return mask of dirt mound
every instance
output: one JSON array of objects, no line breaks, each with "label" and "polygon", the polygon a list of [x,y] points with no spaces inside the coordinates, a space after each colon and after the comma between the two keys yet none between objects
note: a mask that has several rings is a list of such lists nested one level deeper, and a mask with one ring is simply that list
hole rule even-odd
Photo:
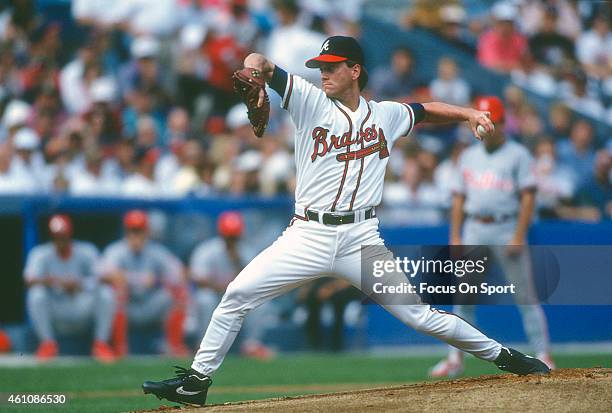
[{"label": "dirt mound", "polygon": [[612,412],[612,368],[591,368],[589,369],[563,369],[557,370],[546,376],[534,376],[494,375],[448,381],[443,381],[334,393],[270,399],[255,401],[206,406],[204,410],[192,408],[173,409],[161,408],[165,412],[190,412],[195,411],[218,412],[351,412],[368,410],[372,411],[431,412],[488,412],[492,411],[513,412]]}]

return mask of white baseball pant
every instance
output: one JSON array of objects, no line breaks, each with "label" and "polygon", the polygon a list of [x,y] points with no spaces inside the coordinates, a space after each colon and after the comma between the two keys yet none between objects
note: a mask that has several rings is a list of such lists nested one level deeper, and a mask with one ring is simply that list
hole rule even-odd
[{"label": "white baseball pant", "polygon": [[[536,355],[541,356],[550,352],[550,342],[546,317],[537,297],[537,293],[534,283],[529,252],[526,247],[518,256],[511,257],[506,254],[505,247],[511,240],[517,225],[516,219],[500,223],[482,223],[469,218],[464,225],[463,234],[463,245],[488,245],[494,259],[500,264],[508,281],[516,285],[518,293],[515,297],[522,319],[526,335]],[[476,323],[476,307],[472,305],[458,305],[453,307],[453,312],[471,323]],[[455,361],[459,356],[455,348],[450,348],[450,358]]]},{"label": "white baseball pant", "polygon": [[[210,376],[218,369],[239,331],[244,318],[248,311],[296,287],[322,276],[331,276],[343,278],[360,289],[361,271],[361,245],[385,245],[378,231],[378,218],[373,218],[358,223],[333,226],[327,226],[317,222],[294,218],[292,222],[279,238],[247,265],[229,286],[213,316],[192,364],[193,369]],[[493,361],[500,354],[501,344],[489,338],[473,326],[453,314],[436,311],[426,304],[410,305],[382,305],[385,309],[409,327],[434,337],[484,360]]]}]

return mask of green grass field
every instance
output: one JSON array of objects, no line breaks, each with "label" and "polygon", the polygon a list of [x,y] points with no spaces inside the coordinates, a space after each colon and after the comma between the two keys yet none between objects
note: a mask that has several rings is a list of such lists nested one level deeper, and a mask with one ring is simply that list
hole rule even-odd
[{"label": "green grass field", "polygon": [[[427,380],[427,370],[437,361],[439,357],[391,357],[351,354],[344,355],[322,354],[288,354],[266,362],[252,360],[234,356],[229,356],[215,377],[209,395],[209,403],[216,403],[312,393],[321,393],[422,381]],[[39,366],[0,368],[0,391],[4,396],[8,393],[66,393],[69,401],[62,407],[39,407],[34,410],[57,412],[109,412],[141,410],[159,407],[160,403],[154,396],[141,394],[140,386],[143,380],[168,378],[173,372],[172,368],[174,364],[187,366],[190,361],[161,358],[130,359],[113,365],[101,365],[88,360],[60,362]],[[599,355],[557,355],[555,359],[559,368],[574,367],[612,366],[612,354]],[[500,372],[491,364],[468,357],[465,376],[473,376]],[[9,407],[0,404],[0,411],[31,411],[32,407]]]}]

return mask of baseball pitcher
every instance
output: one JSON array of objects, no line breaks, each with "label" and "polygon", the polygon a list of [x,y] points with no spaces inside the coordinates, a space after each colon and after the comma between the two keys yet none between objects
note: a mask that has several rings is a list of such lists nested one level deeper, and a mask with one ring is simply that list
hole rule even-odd
[{"label": "baseball pitcher", "polygon": [[[504,118],[504,107],[500,99],[493,96],[477,98],[476,108],[490,113],[491,120],[496,124],[495,130],[483,138],[484,144],[476,144],[465,150],[461,156],[453,188],[453,198],[450,241],[450,245],[487,245],[495,260],[500,264],[507,279],[517,286],[519,308],[528,338],[539,359],[545,362],[550,368],[554,367],[549,348],[547,325],[544,313],[538,302],[533,282],[528,251],[524,247],[535,202],[535,176],[533,172],[533,160],[527,149],[519,143],[507,140],[503,134]],[[430,372],[431,377],[455,377],[463,372],[463,354],[455,348],[451,348],[448,356],[433,367]],[[454,313],[471,322],[475,322],[475,305],[460,305],[454,307]]]},{"label": "baseball pitcher", "polygon": [[[270,246],[253,259],[229,285],[213,316],[190,369],[178,369],[176,377],[161,381],[145,381],[143,391],[176,402],[204,405],[213,373],[218,369],[234,340],[247,313],[267,301],[316,278],[329,274],[342,279],[359,288],[361,283],[361,245],[385,245],[379,233],[375,208],[381,201],[385,170],[392,145],[401,137],[409,134],[418,122],[469,122],[474,134],[479,124],[489,132],[493,127],[487,112],[440,103],[408,104],[368,101],[360,95],[368,80],[362,49],[352,37],[334,36],[324,41],[319,55],[305,62],[307,67],[319,69],[322,83],[321,89],[275,65],[264,56],[255,53],[246,57],[241,75],[235,77],[235,86],[246,101],[255,132],[262,135],[265,125],[257,111],[268,103],[265,89],[258,84],[263,78],[271,88],[282,97],[281,107],[288,111],[295,125],[295,158],[296,170],[295,215],[282,235]],[[384,308],[408,326],[444,341],[481,359],[493,362],[502,369],[519,374],[544,373],[549,369],[540,361],[504,347],[455,315],[436,310],[416,299],[413,305],[383,305]]]}]

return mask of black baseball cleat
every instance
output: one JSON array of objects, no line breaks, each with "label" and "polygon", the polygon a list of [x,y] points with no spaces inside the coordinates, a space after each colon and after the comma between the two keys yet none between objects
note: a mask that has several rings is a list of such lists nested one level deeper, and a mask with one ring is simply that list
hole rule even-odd
[{"label": "black baseball cleat", "polygon": [[502,347],[500,354],[494,362],[494,363],[499,369],[520,375],[539,374],[547,374],[551,371],[546,364],[538,359],[524,354],[514,349],[510,348]]},{"label": "black baseball cleat", "polygon": [[153,394],[159,398],[183,404],[199,405],[203,406],[206,401],[207,393],[208,389],[212,383],[212,379],[208,376],[191,369],[175,366],[176,370],[176,377],[158,382],[154,381],[144,381],[142,388],[145,394]]}]

